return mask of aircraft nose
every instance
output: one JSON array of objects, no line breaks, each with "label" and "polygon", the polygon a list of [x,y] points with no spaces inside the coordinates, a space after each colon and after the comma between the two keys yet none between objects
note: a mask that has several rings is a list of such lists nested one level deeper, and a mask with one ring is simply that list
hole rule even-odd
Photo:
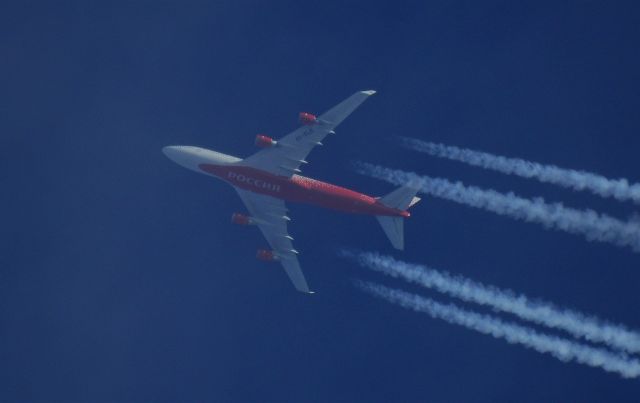
[{"label": "aircraft nose", "polygon": [[162,152],[170,159],[174,160],[179,153],[179,150],[177,146],[166,146],[162,148]]},{"label": "aircraft nose", "polygon": [[162,148],[162,151],[165,156],[175,163],[184,167],[198,172],[202,172],[200,168],[201,164],[222,164],[237,160],[216,152],[192,146],[186,146],[175,145],[171,146],[166,146]]},{"label": "aircraft nose", "polygon": [[162,148],[162,152],[171,160],[176,163],[183,166],[192,159],[192,153],[187,147],[181,146],[166,146]]},{"label": "aircraft nose", "polygon": [[190,169],[194,169],[197,165],[197,159],[193,152],[189,147],[181,146],[166,146],[162,148],[162,152],[171,160],[176,163],[182,166]]}]

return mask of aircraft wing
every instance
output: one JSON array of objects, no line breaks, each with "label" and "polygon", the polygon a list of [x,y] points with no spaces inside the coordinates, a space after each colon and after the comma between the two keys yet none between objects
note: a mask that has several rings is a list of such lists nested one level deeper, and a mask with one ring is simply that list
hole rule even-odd
[{"label": "aircraft wing", "polygon": [[297,252],[293,247],[292,242],[293,238],[288,234],[287,227],[287,222],[291,220],[286,216],[287,210],[283,200],[278,199],[265,195],[258,194],[235,187],[236,190],[243,201],[256,224],[261,231],[285,270],[289,278],[297,290],[306,293],[313,293],[309,289],[297,258]]},{"label": "aircraft wing", "polygon": [[242,164],[263,170],[281,176],[290,177],[300,171],[299,166],[308,162],[304,160],[315,146],[322,145],[321,141],[337,126],[370,96],[376,93],[372,90],[357,92],[320,116],[315,124],[301,126],[291,133],[279,139],[277,145],[262,150],[245,159]]}]

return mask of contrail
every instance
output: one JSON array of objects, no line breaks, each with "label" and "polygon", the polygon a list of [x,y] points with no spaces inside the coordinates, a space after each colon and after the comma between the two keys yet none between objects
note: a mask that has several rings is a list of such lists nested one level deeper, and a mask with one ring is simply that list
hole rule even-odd
[{"label": "contrail", "polygon": [[603,349],[591,347],[558,337],[537,332],[533,329],[503,321],[495,317],[464,310],[452,304],[442,304],[430,299],[380,285],[366,282],[357,282],[359,287],[370,294],[414,311],[426,313],[432,317],[501,339],[513,344],[518,344],[542,353],[547,353],[564,362],[573,361],[610,372],[615,372],[626,378],[632,378],[640,376],[640,361],[613,353]]},{"label": "contrail", "polygon": [[604,343],[610,347],[631,353],[640,353],[640,334],[630,330],[621,325],[612,324],[590,316],[572,310],[559,308],[550,303],[538,300],[531,300],[527,296],[480,283],[461,276],[456,276],[421,265],[410,264],[396,260],[391,257],[369,252],[354,253],[346,252],[345,255],[354,259],[361,265],[383,273],[395,278],[400,277],[407,281],[412,282],[462,300],[488,306],[500,311],[513,314],[520,318],[538,324],[566,331],[574,336],[593,342]]},{"label": "contrail", "polygon": [[401,137],[402,145],[408,148],[434,156],[462,162],[474,166],[527,178],[534,178],[540,181],[580,191],[587,190],[602,197],[612,197],[621,201],[630,200],[640,204],[640,184],[634,183],[630,184],[628,180],[623,178],[614,180],[594,173],[557,167],[552,165],[545,165],[516,158],[509,158],[478,151],[435,143],[421,141],[416,139]]},{"label": "contrail", "polygon": [[528,199],[517,196],[511,192],[505,194],[489,189],[483,189],[472,186],[466,186],[460,182],[451,182],[445,179],[426,176],[420,176],[414,173],[387,168],[367,163],[357,163],[356,168],[359,173],[380,179],[398,185],[405,185],[409,183],[418,187],[421,192],[434,196],[516,219],[537,223],[546,227],[584,236],[587,240],[612,243],[616,245],[629,247],[636,252],[640,252],[640,225],[634,222],[625,222],[603,214],[599,214],[592,210],[578,210],[566,207],[559,203],[547,203],[541,198]]}]

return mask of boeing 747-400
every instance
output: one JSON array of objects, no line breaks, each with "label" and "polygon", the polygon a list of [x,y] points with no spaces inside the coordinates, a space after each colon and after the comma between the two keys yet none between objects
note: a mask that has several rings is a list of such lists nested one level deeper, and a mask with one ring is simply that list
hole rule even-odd
[{"label": "boeing 747-400", "polygon": [[266,261],[276,261],[281,263],[296,289],[302,292],[311,293],[300,267],[297,254],[287,229],[289,221],[285,201],[305,203],[349,213],[374,215],[394,247],[402,250],[404,246],[403,229],[403,219],[410,216],[408,209],[420,200],[416,195],[417,190],[409,186],[399,188],[387,195],[379,198],[299,175],[301,166],[307,164],[306,157],[315,146],[322,145],[321,141],[329,134],[333,134],[336,127],[375,91],[370,90],[357,92],[319,117],[305,112],[299,113],[300,127],[277,141],[265,135],[256,135],[255,145],[263,149],[244,159],[193,146],[167,146],[162,149],[167,157],[185,168],[221,179],[234,187],[248,210],[248,214],[234,213],[231,222],[241,225],[254,225],[259,228],[270,245],[270,249],[258,249],[257,258]]}]

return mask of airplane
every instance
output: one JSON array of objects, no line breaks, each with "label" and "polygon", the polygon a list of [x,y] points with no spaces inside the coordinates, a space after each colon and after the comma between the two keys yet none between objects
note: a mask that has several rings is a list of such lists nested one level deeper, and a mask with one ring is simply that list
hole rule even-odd
[{"label": "airplane", "polygon": [[401,187],[385,196],[376,198],[352,190],[299,175],[300,167],[307,164],[306,157],[314,147],[322,145],[321,141],[329,134],[335,134],[334,128],[376,91],[371,90],[357,92],[320,116],[305,112],[299,113],[300,127],[277,141],[261,133],[256,136],[254,144],[262,150],[243,159],[206,149],[192,146],[166,146],[162,150],[167,157],[176,163],[191,170],[221,179],[233,186],[246,206],[249,214],[233,213],[231,219],[234,224],[258,226],[271,248],[257,250],[256,256],[259,260],[280,262],[297,291],[312,294],[301,269],[287,226],[291,219],[287,215],[286,201],[304,203],[348,213],[372,215],[376,217],[393,246],[401,251],[404,247],[403,220],[411,215],[407,210],[421,200],[416,195],[417,189],[410,185]]}]

